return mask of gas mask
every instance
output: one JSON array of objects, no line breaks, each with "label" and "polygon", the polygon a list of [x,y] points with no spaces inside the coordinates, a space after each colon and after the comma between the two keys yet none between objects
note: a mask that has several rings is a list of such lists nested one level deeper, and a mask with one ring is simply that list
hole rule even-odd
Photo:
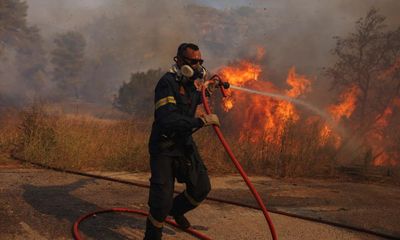
[{"label": "gas mask", "polygon": [[187,65],[183,65],[180,69],[182,75],[192,81],[199,79],[204,81],[205,78],[207,73],[206,69],[202,66],[200,64],[197,68],[193,69],[191,66]]}]

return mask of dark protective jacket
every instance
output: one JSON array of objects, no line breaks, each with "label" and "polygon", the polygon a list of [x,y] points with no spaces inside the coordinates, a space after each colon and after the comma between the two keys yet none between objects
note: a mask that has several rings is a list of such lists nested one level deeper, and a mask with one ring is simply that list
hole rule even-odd
[{"label": "dark protective jacket", "polygon": [[194,151],[195,146],[191,135],[193,130],[203,126],[203,121],[199,118],[194,117],[196,112],[197,107],[201,102],[201,92],[197,91],[192,81],[184,81],[185,79],[173,72],[167,72],[159,81],[155,89],[155,97],[154,101],[155,105],[154,121],[152,126],[152,130],[149,143],[149,151],[151,155],[184,156],[188,156]]}]

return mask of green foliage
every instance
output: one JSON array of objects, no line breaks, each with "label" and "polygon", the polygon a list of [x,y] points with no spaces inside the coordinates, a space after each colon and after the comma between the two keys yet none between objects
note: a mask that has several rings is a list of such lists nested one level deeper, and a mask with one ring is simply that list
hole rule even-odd
[{"label": "green foliage", "polygon": [[80,89],[82,86],[82,81],[81,74],[84,64],[84,54],[86,42],[82,34],[72,31],[57,36],[54,41],[56,48],[51,53],[52,57],[51,61],[54,65],[53,74],[52,80],[58,84],[59,88],[63,90],[66,96],[73,96],[79,99],[80,95]]},{"label": "green foliage", "polygon": [[117,96],[114,101],[114,106],[121,110],[121,111],[136,115],[137,116],[145,117],[150,116],[153,112],[154,100],[154,89],[158,81],[162,76],[163,72],[159,69],[157,70],[149,70],[146,72],[140,72],[131,74],[130,82],[123,84],[120,88]]}]

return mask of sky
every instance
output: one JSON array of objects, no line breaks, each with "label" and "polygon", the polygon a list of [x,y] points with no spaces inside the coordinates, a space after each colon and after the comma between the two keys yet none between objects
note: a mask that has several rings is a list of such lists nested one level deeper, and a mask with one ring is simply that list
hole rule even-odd
[{"label": "sky", "polygon": [[[332,64],[333,59],[330,51],[335,47],[334,36],[347,37],[354,29],[354,23],[372,7],[378,8],[387,18],[387,24],[391,26],[400,26],[400,0],[267,0],[171,0],[167,1],[155,0],[26,0],[29,6],[28,13],[28,23],[39,27],[46,41],[51,44],[55,35],[70,30],[75,30],[83,33],[88,41],[88,53],[91,57],[101,51],[116,52],[109,46],[115,46],[121,59],[115,59],[116,68],[109,68],[114,71],[112,80],[116,88],[134,71],[145,71],[151,68],[168,68],[179,44],[184,41],[192,41],[200,44],[208,68],[215,69],[234,60],[246,57],[258,46],[266,48],[266,58],[265,63],[269,69],[263,69],[266,73],[276,76],[279,81],[284,81],[288,70],[295,65],[298,72],[314,78],[321,75],[321,69]],[[200,34],[192,30],[203,23],[191,16],[185,7],[190,4],[202,5],[210,14],[203,22],[210,22],[210,28],[217,21],[224,24],[220,30],[217,26],[213,31],[210,39],[202,39]],[[247,15],[246,8],[241,11],[232,10],[242,7],[250,8],[258,16]],[[223,49],[213,43],[221,39],[227,41]],[[319,81],[326,85],[324,78]],[[114,32],[110,34],[104,33],[105,31]]]},{"label": "sky", "polygon": [[[345,36],[354,29],[354,22],[365,14],[370,7],[375,7],[388,17],[388,23],[400,23],[400,0],[332,0],[328,1],[314,0],[188,0],[155,1],[169,10],[148,10],[157,6],[145,6],[148,1],[140,0],[26,0],[29,6],[28,15],[28,21],[41,28],[43,34],[50,35],[69,30],[79,30],[84,25],[90,24],[95,17],[118,15],[117,9],[124,8],[118,6],[129,5],[132,9],[126,9],[132,12],[132,21],[136,20],[136,16],[141,14],[138,9],[158,14],[154,16],[143,16],[143,24],[153,21],[157,18],[163,19],[164,16],[169,15],[173,18],[183,16],[179,21],[183,22],[190,21],[190,16],[186,16],[180,5],[185,5],[192,3],[216,8],[221,11],[244,6],[261,11],[265,16],[264,21],[250,27],[254,30],[265,29],[265,38],[260,40],[259,44],[267,46],[267,52],[273,55],[277,65],[283,64],[287,66],[292,65],[313,65],[316,69],[321,66],[326,65],[328,60],[327,56],[334,43],[333,36]],[[242,42],[254,34],[250,31],[247,36],[238,37],[235,41]],[[299,57],[288,58],[282,51],[294,53],[293,55],[302,57],[301,62]],[[177,32],[180,36],[192,39],[189,32]],[[302,58],[309,58],[305,62]],[[171,45],[171,50],[176,47]]]}]

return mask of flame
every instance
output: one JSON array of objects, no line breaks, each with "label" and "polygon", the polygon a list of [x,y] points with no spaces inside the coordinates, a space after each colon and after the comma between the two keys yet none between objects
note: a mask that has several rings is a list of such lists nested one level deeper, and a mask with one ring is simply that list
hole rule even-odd
[{"label": "flame", "polygon": [[[313,125],[321,120],[319,116],[314,116],[308,117],[306,121],[299,121],[303,115],[296,108],[296,106],[289,102],[272,98],[250,94],[242,92],[228,90],[228,97],[223,100],[223,109],[230,112],[230,116],[238,123],[240,123],[238,135],[239,142],[262,143],[272,144],[272,146],[279,146],[282,142],[288,123],[292,124],[305,124],[305,127]],[[287,96],[291,98],[301,98],[311,91],[311,82],[308,77],[296,73],[295,67],[290,67],[286,80],[288,89],[279,89],[271,82],[261,77],[263,72],[261,66],[256,62],[262,59],[266,51],[262,48],[257,48],[257,53],[253,61],[247,60],[242,60],[221,68],[218,73],[223,79],[233,85],[244,87],[260,91],[268,92]],[[382,165],[397,165],[400,157],[400,153],[397,149],[389,153],[387,149],[393,149],[392,143],[385,139],[384,131],[391,123],[395,107],[400,108],[400,99],[398,99],[383,112],[381,117],[374,125],[375,130],[369,133],[365,141],[371,149],[371,154],[373,158],[373,165],[377,166]],[[332,122],[339,124],[344,120],[351,120],[353,115],[357,108],[358,101],[361,91],[357,86],[353,85],[346,89],[339,95],[338,102],[327,107],[327,112],[332,116]],[[319,127],[318,131],[319,135],[315,139],[320,147],[329,144],[338,150],[343,139],[328,125],[314,125]],[[396,73],[400,67],[400,57],[396,63],[380,75],[382,77],[390,76]],[[296,144],[290,147],[296,147]]]},{"label": "flame", "polygon": [[[221,69],[219,73],[225,81],[227,81],[231,84],[241,86],[246,83],[253,81],[257,81],[261,72],[261,67],[244,59],[243,61],[240,61],[237,67],[232,66],[228,66]],[[232,96],[224,99],[223,103],[223,107],[225,111],[229,111],[233,108],[235,100]],[[228,95],[232,95],[230,89],[227,92]]]},{"label": "flame", "polygon": [[[390,120],[394,112],[393,109],[395,108],[400,109],[400,98],[396,98],[392,103],[387,106],[383,113],[379,116],[378,120],[375,122],[373,130],[367,137],[369,143],[373,151],[376,155],[373,159],[373,166],[397,166],[399,162],[400,158],[400,152],[397,146],[393,147],[397,150],[391,151],[389,154],[388,149],[393,149],[391,140],[387,139],[385,135],[385,130],[389,125]],[[381,73],[378,77],[379,81],[391,77],[400,71],[400,58],[399,56],[390,67],[383,71]],[[394,129],[391,131],[399,131],[400,129]]]},{"label": "flame", "polygon": [[[300,118],[294,105],[286,101],[282,101],[255,95],[250,95],[240,92],[228,92],[229,97],[224,100],[223,104],[223,108],[226,112],[232,110],[237,103],[245,103],[244,112],[236,113],[243,124],[241,129],[239,141],[249,141],[254,143],[259,141],[280,142],[279,138],[284,130],[287,121],[297,122]],[[278,90],[271,82],[259,80],[259,77],[262,72],[260,65],[244,60],[239,62],[236,66],[228,66],[223,68],[219,71],[222,78],[229,82],[230,84],[248,87],[252,89],[282,94],[291,97],[296,98],[309,91],[311,85],[309,80],[304,76],[296,74],[295,67],[290,68],[286,81],[290,88],[286,90]]]},{"label": "flame", "polygon": [[[340,94],[339,99],[340,99],[339,103],[328,106],[328,111],[336,124],[338,124],[344,118],[350,118],[352,114],[356,108],[357,99],[359,92],[358,88],[356,86],[352,86],[347,89],[342,93]],[[326,144],[329,138],[332,138],[334,146],[337,148],[339,147],[342,140],[342,138],[332,130],[331,126],[325,125],[320,132],[320,139],[321,137],[320,145]]]},{"label": "flame", "polygon": [[[328,125],[324,125],[320,132],[320,141],[319,143],[321,146],[327,144],[329,138],[332,134],[332,130]],[[335,141],[335,146],[339,146],[337,145],[341,142],[339,141]]]},{"label": "flame", "polygon": [[[375,123],[372,131],[367,134],[366,141],[372,150],[373,158],[372,165],[377,166],[390,165],[394,166],[398,164],[398,153],[395,152],[396,157],[391,157],[391,154],[384,151],[390,143],[388,143],[384,135],[384,131],[389,125],[389,121],[393,113],[393,108],[397,106],[400,108],[400,99],[396,99],[391,105],[386,108]],[[357,106],[357,98],[360,92],[356,86],[352,86],[344,91],[339,97],[341,101],[335,105],[331,105],[328,109],[334,121],[338,123],[344,118],[349,119],[354,112]],[[334,137],[336,148],[340,145],[341,140],[340,136],[336,135],[329,126],[325,125],[320,134],[323,144],[330,137]]]},{"label": "flame", "polygon": [[385,129],[388,127],[390,119],[394,112],[393,109],[394,107],[400,108],[400,98],[397,98],[385,109],[382,115],[379,119],[375,122],[374,129],[368,136],[368,141],[371,146],[374,153],[378,153],[376,157],[373,160],[373,166],[386,166],[388,165],[395,166],[398,164],[399,156],[397,150],[392,157],[389,153],[385,152],[385,149],[388,149],[391,142],[386,139],[385,134]]},{"label": "flame", "polygon": [[[286,81],[289,86],[291,86],[291,89],[287,90],[285,90],[285,95],[289,97],[296,98],[305,93],[310,91],[310,86],[311,84],[309,80],[304,76],[296,74],[295,67],[292,67],[289,71],[288,76]],[[281,115],[281,119],[283,119],[286,121],[291,119],[292,120],[297,121],[299,118],[298,114],[296,113],[295,106],[292,104],[285,101],[281,101],[280,100],[279,105],[277,112]]]},{"label": "flame", "polygon": [[353,86],[343,92],[340,96],[340,103],[336,105],[331,105],[328,109],[328,110],[331,114],[334,120],[337,122],[343,117],[350,118],[356,107],[357,99],[359,92],[358,88],[355,86]]},{"label": "flame", "polygon": [[295,98],[301,95],[310,91],[311,91],[311,82],[305,76],[296,74],[295,67],[293,66],[289,71],[288,76],[286,81],[288,85],[292,87],[290,90],[286,90],[286,95],[290,97]]},{"label": "flame", "polygon": [[229,97],[224,98],[222,104],[224,111],[228,112],[228,111],[232,109],[234,105],[234,100],[235,102],[234,98],[230,97],[232,96],[227,96]]},{"label": "flame", "polygon": [[239,62],[239,66],[236,67],[230,66],[225,67],[220,70],[220,74],[223,78],[228,80],[230,84],[241,86],[245,83],[249,81],[254,81],[258,80],[258,78],[261,72],[261,68],[260,66],[250,62],[251,61],[243,60]]}]

